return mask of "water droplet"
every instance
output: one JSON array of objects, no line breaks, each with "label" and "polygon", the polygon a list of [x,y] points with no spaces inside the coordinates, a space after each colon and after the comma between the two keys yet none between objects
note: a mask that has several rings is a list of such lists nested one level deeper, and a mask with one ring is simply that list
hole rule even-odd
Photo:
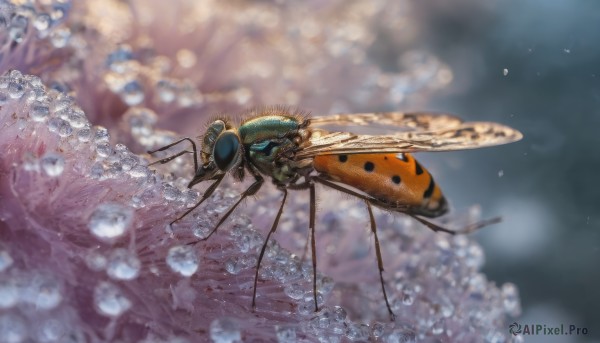
[{"label": "water droplet", "polygon": [[8,251],[4,249],[0,249],[0,272],[2,272],[9,268],[13,263],[14,262]]},{"label": "water droplet", "polygon": [[104,240],[111,240],[124,234],[132,221],[133,213],[132,209],[129,208],[116,203],[103,203],[98,206],[91,216],[88,225],[88,227],[95,236]]},{"label": "water droplet", "polygon": [[159,80],[156,86],[159,99],[163,102],[168,103],[172,102],[175,98],[177,89],[175,84],[173,82],[166,80]]},{"label": "water droplet", "polygon": [[210,337],[214,343],[228,343],[241,342],[241,333],[239,329],[238,324],[233,319],[229,318],[221,318],[212,321],[210,325]]},{"label": "water droplet", "polygon": [[51,32],[50,39],[53,46],[53,47],[58,48],[62,48],[66,47],[71,37],[71,33],[70,29],[66,28],[58,28]]},{"label": "water droplet", "polygon": [[24,280],[28,285],[22,290],[21,299],[26,302],[30,303],[40,310],[49,310],[58,306],[61,302],[63,298],[60,285],[54,277],[44,274],[34,274],[30,280]]},{"label": "water droplet", "polygon": [[364,341],[368,340],[370,332],[370,330],[368,326],[364,324],[360,324],[348,323],[347,329],[346,332],[346,337],[353,341]]},{"label": "water droplet", "polygon": [[503,75],[506,76],[508,75],[509,71],[507,68],[504,68],[503,71]]},{"label": "water droplet", "polygon": [[413,332],[409,330],[403,329],[396,329],[389,334],[384,337],[384,342],[387,343],[412,343],[416,342],[416,334]]},{"label": "water droplet", "polygon": [[12,314],[4,314],[0,316],[0,342],[7,343],[19,343],[24,341],[27,337],[27,329],[23,321],[19,316]]},{"label": "water droplet", "polygon": [[22,97],[25,91],[25,85],[22,79],[17,79],[19,80],[11,80],[8,85],[8,95],[13,99],[18,99]]},{"label": "water droplet", "polygon": [[10,39],[18,43],[22,42],[27,33],[28,23],[29,22],[28,18],[22,15],[18,14],[12,17],[11,23],[9,27],[9,35]]},{"label": "water droplet", "polygon": [[39,31],[43,31],[47,30],[50,26],[51,22],[51,19],[49,15],[45,13],[41,13],[36,16],[36,17],[33,22],[33,26]]},{"label": "water droplet", "polygon": [[376,338],[383,336],[385,329],[385,328],[383,324],[378,322],[376,322],[372,325],[371,330],[371,335]]},{"label": "water droplet", "polygon": [[60,124],[57,131],[58,135],[64,138],[69,136],[73,133],[73,129],[70,124],[66,121],[63,120]]},{"label": "water droplet", "polygon": [[116,72],[121,73],[125,71],[125,63],[133,59],[133,55],[131,47],[125,44],[118,46],[119,47],[108,55],[106,61],[106,65],[112,70]]},{"label": "water droplet", "polygon": [[229,258],[225,263],[225,269],[231,274],[235,275],[239,273],[242,269],[243,266],[239,258],[240,257],[234,256],[236,257]]},{"label": "water droplet", "polygon": [[132,306],[131,302],[121,291],[118,287],[108,282],[100,282],[96,287],[94,291],[94,303],[100,314],[112,317],[118,317]]},{"label": "water droplet", "polygon": [[109,142],[110,138],[110,135],[107,128],[100,126],[95,127],[94,141],[97,143],[105,142]]},{"label": "water droplet", "polygon": [[87,127],[84,127],[77,132],[77,138],[81,143],[89,142],[91,138],[92,132],[91,133],[91,128]]},{"label": "water droplet", "polygon": [[499,170],[498,172],[498,176],[499,178],[503,177],[504,173],[504,171],[503,170]]},{"label": "water droplet", "polygon": [[140,271],[141,263],[137,256],[132,252],[126,249],[120,248],[114,250],[108,258],[107,273],[111,278],[123,280],[131,280],[137,277]]},{"label": "water droplet", "polygon": [[20,295],[19,289],[17,284],[14,280],[10,279],[4,279],[0,281],[0,308],[5,309],[10,308],[17,304],[19,299]]},{"label": "water droplet", "polygon": [[82,128],[88,124],[89,124],[85,115],[83,112],[75,111],[71,111],[68,115],[66,119],[70,124],[72,127],[77,128]]},{"label": "water droplet", "polygon": [[296,335],[296,328],[292,326],[276,326],[276,334],[278,343],[293,343],[297,342]]},{"label": "water droplet", "polygon": [[175,246],[169,249],[168,254],[166,258],[166,262],[173,271],[178,273],[186,277],[192,276],[197,270],[199,266],[199,260],[193,248],[193,247],[185,245],[186,246]]},{"label": "water droplet", "polygon": [[57,177],[61,175],[64,170],[65,162],[64,158],[60,155],[55,153],[48,153],[42,157],[40,161],[41,162],[41,166],[44,171],[48,176],[53,177]]},{"label": "water droplet", "polygon": [[403,293],[402,297],[402,301],[403,305],[407,306],[411,306],[413,304],[414,300],[413,296],[409,294],[405,293]]},{"label": "water droplet", "polygon": [[99,156],[105,158],[111,155],[113,151],[109,143],[100,143],[96,145],[96,151],[98,155]]},{"label": "water droplet", "polygon": [[139,105],[144,99],[144,95],[142,87],[140,83],[136,80],[126,83],[121,92],[122,99],[127,105],[132,106]]},{"label": "water droplet", "polygon": [[90,169],[90,171],[89,176],[94,179],[99,179],[103,176],[104,172],[104,168],[102,164],[103,163],[97,162],[95,163],[94,163]]},{"label": "water droplet", "polygon": [[333,317],[336,322],[344,322],[345,318],[346,320],[347,313],[344,308],[339,306],[335,306],[334,309],[334,313]]},{"label": "water droplet", "polygon": [[96,271],[100,271],[105,269],[107,264],[107,258],[99,252],[95,250],[91,250],[85,257],[85,261],[87,266],[92,270]]},{"label": "water droplet", "polygon": [[61,338],[65,338],[66,331],[66,327],[60,320],[54,319],[48,319],[40,324],[37,329],[37,341],[41,343],[57,342],[61,341],[62,342]]},{"label": "water droplet", "polygon": [[444,332],[444,328],[445,328],[443,320],[442,320],[435,322],[431,328],[431,333],[434,335],[440,335]]},{"label": "water droplet", "polygon": [[304,293],[305,293],[300,284],[296,283],[292,283],[287,285],[284,289],[284,293],[289,297],[293,299],[298,300],[304,297]]},{"label": "water droplet", "polygon": [[163,195],[166,201],[174,201],[178,199],[181,196],[182,192],[178,189],[175,187],[168,184],[164,184],[163,189]]},{"label": "water droplet", "polygon": [[50,113],[49,105],[46,103],[38,101],[35,101],[35,102],[31,104],[30,111],[30,116],[34,121],[39,122],[43,121],[47,119]]},{"label": "water droplet", "polygon": [[504,309],[506,313],[513,317],[516,317],[520,315],[521,311],[518,289],[514,284],[510,283],[506,283],[502,285],[501,292],[502,293]]}]

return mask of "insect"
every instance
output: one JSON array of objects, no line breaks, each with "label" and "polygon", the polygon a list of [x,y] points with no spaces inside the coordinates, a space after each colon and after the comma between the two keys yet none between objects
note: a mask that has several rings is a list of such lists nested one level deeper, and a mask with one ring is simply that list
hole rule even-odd
[{"label": "insect", "polygon": [[[254,109],[240,125],[234,125],[229,118],[219,118],[210,122],[201,140],[200,158],[202,163],[198,163],[198,151],[194,140],[187,137],[149,153],[165,150],[185,141],[191,143],[193,151],[186,150],[153,163],[167,163],[186,153],[193,153],[195,173],[187,188],[204,181],[212,181],[197,204],[170,223],[173,224],[187,215],[212,195],[228,172],[241,181],[248,174],[255,180],[240,196],[203,240],[209,239],[244,199],[258,192],[266,178],[270,179],[283,194],[279,209],[260,251],[254,282],[252,309],[256,308],[256,290],[259,269],[268,241],[277,228],[289,190],[308,190],[310,198],[309,223],[312,258],[314,304],[317,311],[315,232],[315,184],[320,184],[362,199],[366,205],[374,240],[382,291],[390,317],[394,321],[394,314],[388,301],[383,278],[383,264],[372,206],[409,215],[432,230],[451,234],[466,233],[499,220],[494,219],[473,224],[460,231],[452,231],[427,220],[445,214],[448,209],[446,199],[431,175],[410,153],[424,151],[447,151],[478,148],[514,142],[523,137],[519,131],[497,123],[485,122],[465,122],[454,116],[445,114],[388,112],[381,113],[343,114],[312,118],[284,107]],[[346,128],[350,126],[365,127],[382,127],[395,132],[385,135],[354,134],[343,130],[325,130],[330,126]]]}]

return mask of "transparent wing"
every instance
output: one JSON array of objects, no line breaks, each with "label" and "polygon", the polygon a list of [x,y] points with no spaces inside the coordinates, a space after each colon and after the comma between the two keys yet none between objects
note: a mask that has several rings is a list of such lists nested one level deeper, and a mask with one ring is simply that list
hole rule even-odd
[{"label": "transparent wing", "polygon": [[307,145],[297,153],[297,158],[313,157],[317,155],[370,153],[389,153],[435,151],[449,151],[479,148],[504,144],[520,140],[523,136],[520,132],[505,125],[489,122],[466,122],[454,127],[424,131],[417,131],[399,132],[393,135],[360,135],[344,132],[328,132],[323,130],[315,129]]},{"label": "transparent wing", "polygon": [[310,126],[316,128],[323,128],[328,131],[344,131],[353,126],[360,127],[363,132],[365,126],[371,130],[382,129],[389,132],[408,131],[429,131],[441,129],[447,129],[460,126],[463,121],[459,118],[455,116],[447,114],[423,112],[411,112],[407,113],[401,112],[383,112],[379,113],[340,114],[321,117],[314,117],[310,119]]}]

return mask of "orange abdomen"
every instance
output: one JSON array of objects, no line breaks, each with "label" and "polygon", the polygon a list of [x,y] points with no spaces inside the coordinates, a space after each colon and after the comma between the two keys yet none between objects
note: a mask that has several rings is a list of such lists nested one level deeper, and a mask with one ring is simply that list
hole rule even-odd
[{"label": "orange abdomen", "polygon": [[391,209],[409,206],[412,213],[430,217],[438,217],[447,211],[446,201],[440,189],[429,172],[419,164],[413,156],[407,153],[394,154],[388,153],[386,154],[359,154],[337,155],[321,155],[314,158],[313,165],[315,170],[333,180],[350,186],[362,191],[383,203]]}]

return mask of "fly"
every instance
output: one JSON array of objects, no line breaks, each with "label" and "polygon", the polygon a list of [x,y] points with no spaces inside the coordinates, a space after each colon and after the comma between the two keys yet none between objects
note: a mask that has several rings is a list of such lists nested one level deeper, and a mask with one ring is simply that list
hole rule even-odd
[{"label": "fly", "polygon": [[[255,274],[252,303],[252,310],[256,308],[256,290],[259,269],[270,237],[276,231],[289,190],[308,190],[310,198],[309,217],[313,274],[313,290],[315,310],[318,311],[316,284],[315,220],[316,207],[315,184],[321,184],[359,198],[365,202],[374,239],[381,285],[386,305],[392,321],[395,317],[388,300],[383,280],[383,264],[372,206],[401,213],[413,218],[432,230],[453,234],[470,232],[486,225],[498,222],[499,218],[472,224],[459,231],[450,230],[425,219],[438,217],[448,212],[447,201],[430,173],[412,156],[413,152],[462,150],[493,146],[518,141],[523,137],[519,131],[497,123],[487,122],[465,122],[452,115],[422,112],[416,113],[391,112],[381,113],[344,114],[310,118],[306,115],[290,111],[283,107],[256,109],[239,125],[234,125],[229,118],[217,118],[210,123],[201,139],[199,155],[195,141],[187,137],[148,153],[162,151],[186,141],[191,143],[193,151],[185,150],[174,155],[154,162],[163,164],[187,153],[193,153],[195,173],[187,188],[204,181],[212,181],[198,203],[170,223],[171,225],[186,216],[212,195],[228,172],[241,182],[248,173],[255,180],[240,196],[203,240],[209,239],[244,199],[257,193],[268,177],[283,194],[279,209],[260,251]],[[325,130],[325,126],[379,126],[397,131],[387,135],[371,135],[355,134],[341,130]],[[202,163],[198,164],[198,155]]]}]

